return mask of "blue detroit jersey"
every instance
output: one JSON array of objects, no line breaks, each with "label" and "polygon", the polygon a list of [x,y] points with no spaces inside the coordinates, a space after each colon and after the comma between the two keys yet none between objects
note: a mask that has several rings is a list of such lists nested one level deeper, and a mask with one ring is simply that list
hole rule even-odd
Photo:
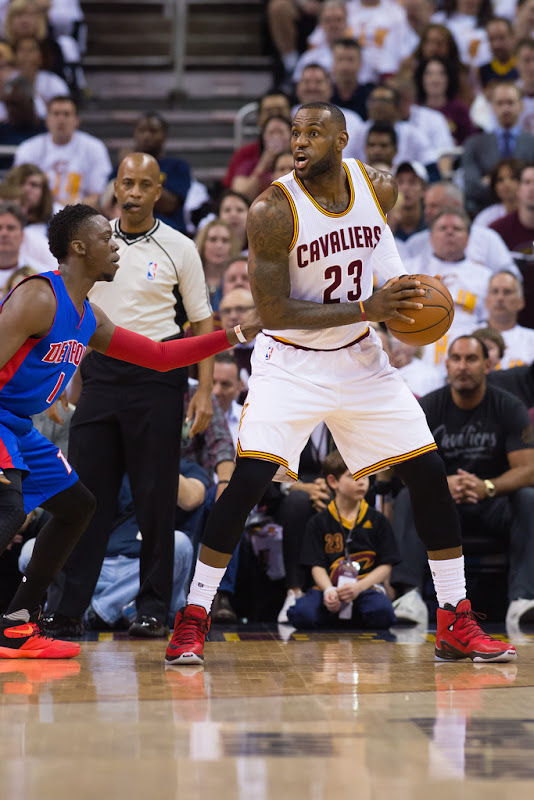
[{"label": "blue detroit jersey", "polygon": [[44,410],[52,404],[67,385],[85,353],[86,347],[96,328],[96,319],[89,302],[85,300],[81,318],[68,293],[59,271],[50,271],[25,280],[48,279],[55,294],[57,303],[56,314],[50,331],[41,339],[29,338],[0,371],[0,408],[20,417],[26,418]]}]

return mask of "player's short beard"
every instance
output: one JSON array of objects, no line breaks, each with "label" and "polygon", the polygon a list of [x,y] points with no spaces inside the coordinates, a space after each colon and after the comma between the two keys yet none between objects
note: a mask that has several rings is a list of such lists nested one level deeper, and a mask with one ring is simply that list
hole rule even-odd
[{"label": "player's short beard", "polygon": [[332,169],[335,164],[335,150],[333,146],[320,160],[310,166],[305,179],[312,179],[317,177]]}]

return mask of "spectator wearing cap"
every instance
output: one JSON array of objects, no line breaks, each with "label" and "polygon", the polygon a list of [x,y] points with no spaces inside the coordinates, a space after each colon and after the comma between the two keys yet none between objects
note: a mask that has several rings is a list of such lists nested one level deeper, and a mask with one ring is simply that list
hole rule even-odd
[{"label": "spectator wearing cap", "polygon": [[405,242],[412,235],[426,228],[423,210],[423,202],[424,192],[429,179],[427,169],[417,161],[405,161],[398,165],[395,172],[399,193],[398,199],[392,213],[388,214],[388,222],[394,233],[395,239],[401,242]]}]

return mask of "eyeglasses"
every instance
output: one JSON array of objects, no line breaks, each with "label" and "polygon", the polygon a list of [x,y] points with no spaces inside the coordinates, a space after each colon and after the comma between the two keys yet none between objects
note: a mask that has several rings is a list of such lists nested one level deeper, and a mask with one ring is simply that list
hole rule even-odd
[{"label": "eyeglasses", "polygon": [[234,313],[238,314],[242,314],[254,308],[254,306],[234,306],[236,307],[219,308],[219,315]]}]

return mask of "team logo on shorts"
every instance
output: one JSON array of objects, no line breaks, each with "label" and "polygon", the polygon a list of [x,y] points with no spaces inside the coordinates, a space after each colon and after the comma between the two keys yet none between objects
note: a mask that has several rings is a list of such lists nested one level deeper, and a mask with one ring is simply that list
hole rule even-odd
[{"label": "team logo on shorts", "polygon": [[156,279],[157,266],[157,262],[150,262],[148,266],[147,277],[148,280],[152,281]]},{"label": "team logo on shorts", "polygon": [[271,357],[273,353],[273,347],[271,346],[267,349],[265,357],[266,360],[270,360]]}]

